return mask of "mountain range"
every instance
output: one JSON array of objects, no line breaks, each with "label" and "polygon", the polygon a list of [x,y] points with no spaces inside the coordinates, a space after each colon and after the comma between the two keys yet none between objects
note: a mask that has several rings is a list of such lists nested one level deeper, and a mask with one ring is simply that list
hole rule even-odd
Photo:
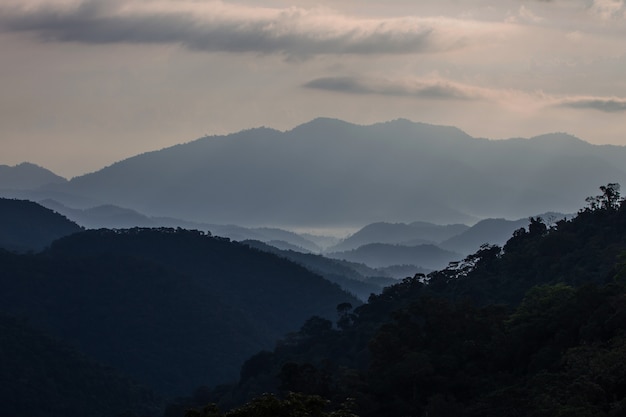
[{"label": "mountain range", "polygon": [[154,217],[171,217],[211,224],[235,224],[243,226],[306,227],[357,227],[376,222],[412,222],[417,220],[440,224],[472,223],[488,217],[522,218],[546,211],[574,212],[585,197],[593,193],[599,184],[626,181],[626,147],[593,145],[561,132],[527,139],[490,140],[474,138],[455,128],[398,120],[366,126],[355,125],[338,120],[320,118],[285,132],[264,128],[252,129],[228,135],[207,137],[123,160],[95,172],[30,190],[20,190],[20,197],[40,201],[49,197],[69,207],[84,208],[107,204],[129,208]]},{"label": "mountain range", "polygon": [[[285,258],[199,231],[176,228],[145,228],[84,230],[61,215],[30,201],[0,199],[0,235],[10,242],[8,246],[0,239],[0,313],[26,320],[36,331],[48,334],[98,362],[113,367],[160,394],[172,396],[201,385],[212,384],[235,379],[242,361],[257,350],[270,348],[286,333],[297,329],[304,320],[312,316],[335,318],[337,304],[346,302],[358,306],[361,302],[335,284]],[[13,360],[4,356],[0,364],[0,374],[8,369],[3,362]],[[16,389],[27,389],[29,382],[14,382]],[[14,246],[24,245],[25,253],[17,253]],[[28,352],[24,352],[14,360],[23,360]],[[9,392],[0,388],[0,399]],[[30,237],[33,226],[38,233]],[[5,349],[8,345],[0,343],[0,348]]]}]

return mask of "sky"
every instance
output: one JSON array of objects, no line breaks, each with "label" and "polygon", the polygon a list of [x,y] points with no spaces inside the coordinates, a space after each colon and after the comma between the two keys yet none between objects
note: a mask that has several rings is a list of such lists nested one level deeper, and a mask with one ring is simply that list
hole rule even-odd
[{"label": "sky", "polygon": [[24,161],[35,163],[68,178],[90,172],[132,155],[190,141],[206,135],[219,135],[264,126],[286,131],[317,117],[333,117],[361,125],[403,118],[432,124],[456,126],[473,136],[493,139],[528,137],[551,132],[567,132],[591,143],[626,145],[626,0],[342,0],[338,1],[224,0],[1,0],[0,9],[0,164],[14,165]]}]

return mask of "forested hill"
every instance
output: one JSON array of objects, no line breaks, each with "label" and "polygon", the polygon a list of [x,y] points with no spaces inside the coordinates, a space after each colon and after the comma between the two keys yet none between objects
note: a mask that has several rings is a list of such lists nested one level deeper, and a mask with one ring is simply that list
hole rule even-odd
[{"label": "forested hill", "polygon": [[2,355],[0,362],[0,388],[1,416],[56,417],[111,417],[129,413],[125,415],[156,415],[162,406],[162,400],[147,389],[135,383],[112,368],[95,362],[69,347],[33,328],[27,323],[0,313],[0,351]]},{"label": "forested hill", "polygon": [[[535,217],[527,229],[518,229],[504,247],[486,246],[463,261],[438,272],[409,278],[371,297],[368,303],[353,310],[347,303],[339,306],[338,328],[320,318],[309,319],[297,333],[289,335],[273,352],[259,352],[243,365],[240,382],[229,389],[222,387],[203,397],[226,409],[254,399],[226,416],[272,416],[271,410],[287,410],[285,416],[303,409],[317,410],[317,416],[375,416],[482,417],[625,416],[626,408],[626,204],[620,199],[618,184],[609,184],[573,219],[559,221],[551,228]],[[169,407],[167,416],[179,415],[184,406],[197,405],[192,398]],[[215,408],[208,407],[206,416],[222,416]],[[273,391],[277,396],[259,394]]]},{"label": "forested hill", "polygon": [[80,231],[82,228],[65,217],[36,203],[30,201],[0,198],[0,248],[18,251],[41,250],[58,238]]},{"label": "forested hill", "polygon": [[359,303],[357,299],[343,291],[336,285],[285,259],[197,231],[178,229],[144,229],[112,230],[102,229],[82,232],[58,240],[47,250],[39,254],[20,255],[0,251],[0,309],[12,315],[28,318],[31,324],[67,342],[93,358],[117,368],[160,393],[170,396],[186,392],[197,386],[235,380],[244,359],[258,350],[271,348],[279,337],[298,328],[302,322],[312,315],[335,317],[337,304],[344,302]]}]

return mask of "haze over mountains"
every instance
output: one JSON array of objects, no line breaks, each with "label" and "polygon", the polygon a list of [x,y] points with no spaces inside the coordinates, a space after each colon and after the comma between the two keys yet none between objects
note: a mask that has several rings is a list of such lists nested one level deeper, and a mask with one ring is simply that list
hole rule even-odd
[{"label": "haze over mountains", "polygon": [[[39,366],[39,358],[51,357],[51,369],[84,369],[70,376],[76,381],[98,374],[110,385],[112,416],[127,410],[157,410],[165,400],[194,391],[192,406],[215,398],[232,407],[262,392],[297,391],[330,394],[337,387],[343,399],[360,383],[388,386],[385,377],[376,381],[377,361],[388,356],[402,375],[418,363],[393,352],[403,338],[385,334],[389,318],[403,324],[407,307],[420,305],[404,291],[449,297],[452,304],[470,297],[490,303],[508,302],[513,309],[533,284],[609,282],[624,265],[614,263],[624,251],[625,205],[620,197],[618,183],[600,187],[603,194],[587,199],[588,208],[580,209],[585,197],[594,193],[597,184],[624,180],[625,148],[594,146],[563,134],[495,142],[472,138],[455,129],[398,121],[369,126],[357,126],[335,120],[319,119],[285,133],[263,128],[220,137],[212,137],[130,158],[91,174],[68,181],[30,163],[0,169],[0,196],[29,196],[41,203],[0,198],[0,260],[4,268],[0,276],[0,324],[13,336],[0,347],[11,354],[4,362]],[[343,240],[296,233],[291,230],[362,227]],[[363,411],[372,398],[383,406],[375,415],[408,415],[407,410],[385,413],[386,401],[368,388],[361,395]],[[68,397],[99,397],[96,387],[67,383]],[[503,306],[485,312],[489,329],[506,328]],[[182,397],[164,411],[163,417],[183,415],[188,398]],[[21,390],[14,407],[27,403],[30,381],[9,381]],[[447,315],[434,303],[410,314]],[[69,415],[86,415],[82,398]],[[419,335],[420,322],[400,334]],[[53,393],[50,400],[62,406],[64,396]],[[579,213],[575,219],[547,209]],[[435,323],[432,329],[451,329],[450,323]],[[490,359],[494,351],[491,347],[479,355]],[[323,384],[340,374],[332,389]],[[288,363],[276,359],[295,354]],[[414,402],[415,389],[404,400]],[[67,348],[85,357],[65,354]],[[488,346],[501,346],[496,337]],[[464,341],[458,352],[468,352]]]},{"label": "haze over mountains", "polygon": [[487,217],[523,218],[547,211],[574,212],[587,195],[591,195],[600,183],[626,182],[626,173],[622,161],[626,159],[626,148],[617,146],[596,146],[566,134],[549,134],[533,138],[495,141],[473,138],[458,129],[399,120],[367,126],[359,126],[337,120],[320,118],[285,132],[264,128],[253,129],[225,136],[206,137],[184,144],[128,158],[93,173],[48,185],[36,191],[36,199],[52,198],[72,208],[86,208],[101,204],[113,204],[153,216],[166,216],[207,223],[252,226],[303,227],[357,227],[376,222],[413,222],[417,220],[441,224],[472,223]]}]

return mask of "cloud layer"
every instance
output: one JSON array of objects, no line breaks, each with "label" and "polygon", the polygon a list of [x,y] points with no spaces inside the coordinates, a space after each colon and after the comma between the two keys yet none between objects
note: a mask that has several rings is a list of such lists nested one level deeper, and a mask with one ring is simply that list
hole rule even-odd
[{"label": "cloud layer", "polygon": [[591,109],[609,113],[626,112],[626,99],[622,98],[581,97],[579,98],[568,98],[561,101],[560,106],[578,109]]},{"label": "cloud layer", "polygon": [[466,86],[443,80],[418,80],[396,81],[344,76],[345,77],[327,77],[315,79],[305,83],[303,87],[344,93],[357,94],[372,94],[394,96],[404,96],[431,99],[451,99],[462,100],[479,99],[483,98],[483,94],[476,88]]},{"label": "cloud layer", "polygon": [[433,79],[382,79],[357,76],[320,77],[305,83],[302,87],[348,94],[366,94],[387,96],[410,97],[421,99],[470,100],[480,100],[489,101],[503,105],[515,105],[515,102],[536,102],[539,106],[562,107],[577,109],[591,109],[607,113],[626,112],[626,98],[612,97],[560,96],[546,94],[541,92],[531,93],[518,90],[505,90],[473,86],[439,78]]},{"label": "cloud layer", "polygon": [[5,6],[0,8],[0,27],[7,31],[25,31],[35,33],[43,39],[87,43],[169,43],[180,44],[190,49],[205,51],[276,53],[291,55],[336,54],[403,54],[441,51],[459,47],[464,44],[464,36],[443,30],[437,19],[406,18],[360,19],[340,15],[327,10],[294,8],[276,9],[229,5],[219,1],[207,2],[107,2],[90,0],[72,4],[41,5],[34,7]]}]

